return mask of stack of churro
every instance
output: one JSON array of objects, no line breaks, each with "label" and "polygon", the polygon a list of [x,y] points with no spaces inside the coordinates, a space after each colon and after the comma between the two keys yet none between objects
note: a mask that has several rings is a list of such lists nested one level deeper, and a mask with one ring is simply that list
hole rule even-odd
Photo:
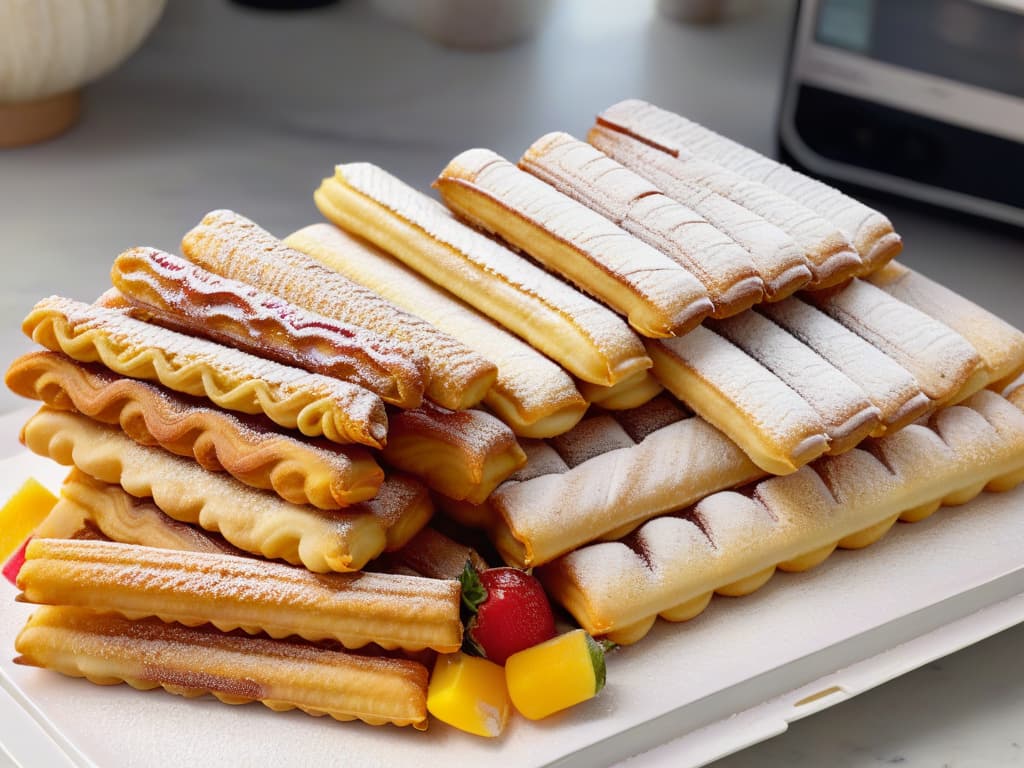
[{"label": "stack of churro", "polygon": [[[314,193],[326,219],[279,240],[239,214],[215,210],[183,238],[181,256],[135,247],[114,259],[111,290],[89,305],[54,296],[38,303],[25,320],[24,331],[45,348],[12,363],[7,386],[44,404],[22,431],[29,449],[72,467],[57,506],[37,532],[18,580],[24,600],[42,605],[17,640],[21,661],[92,679],[290,708],[375,723],[426,725],[424,648],[445,654],[460,647],[458,571],[477,552],[428,525],[436,503],[447,517],[448,534],[480,528],[506,563],[537,570],[550,595],[588,632],[628,644],[644,636],[658,616],[677,622],[698,614],[714,594],[747,595],[778,570],[807,570],[838,548],[863,548],[899,520],[914,521],[987,490],[1008,490],[1024,479],[1024,333],[894,260],[902,241],[882,213],[651,104],[627,100],[603,112],[585,142],[559,132],[540,137],[515,164],[483,148],[452,159],[435,183],[445,205],[371,164],[342,164]],[[256,680],[240,675],[250,653],[267,672]]]}]

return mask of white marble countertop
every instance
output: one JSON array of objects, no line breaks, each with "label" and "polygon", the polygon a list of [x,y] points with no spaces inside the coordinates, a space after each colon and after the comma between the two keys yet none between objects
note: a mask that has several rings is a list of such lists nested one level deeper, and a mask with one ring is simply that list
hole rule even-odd
[{"label": "white marble countertop", "polygon": [[[7,360],[30,347],[17,328],[34,300],[54,292],[90,300],[106,288],[112,257],[128,246],[150,244],[174,251],[181,236],[210,208],[233,207],[280,235],[318,219],[310,194],[338,161],[371,160],[424,189],[449,158],[469,146],[485,145],[513,158],[541,133],[559,128],[583,136],[597,110],[632,95],[678,111],[769,154],[793,3],[769,0],[754,14],[718,27],[686,27],[659,19],[651,2],[619,3],[612,0],[561,0],[538,38],[507,50],[477,54],[443,49],[376,15],[365,0],[348,0],[325,10],[281,15],[247,11],[220,1],[175,0],[146,46],[119,71],[87,90],[87,112],[79,127],[55,142],[0,154],[0,266],[0,359]],[[885,763],[921,766],[998,766],[1024,764],[1024,666],[1019,663],[1024,627],[1017,627],[793,726],[788,733],[716,763],[719,768],[755,766],[866,766]],[[1021,234],[889,201],[881,203],[907,241],[903,260],[1024,327],[1024,306],[1018,297],[1024,276]],[[1,392],[0,413],[21,405],[17,397]]]}]

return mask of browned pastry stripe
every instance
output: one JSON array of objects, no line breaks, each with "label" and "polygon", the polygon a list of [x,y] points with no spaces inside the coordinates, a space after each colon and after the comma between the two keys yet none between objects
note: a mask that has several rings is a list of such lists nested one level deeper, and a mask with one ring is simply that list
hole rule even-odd
[{"label": "browned pastry stripe", "polygon": [[426,391],[428,398],[445,407],[461,410],[480,402],[496,378],[496,367],[455,339],[441,332],[422,319],[410,315],[371,291],[326,268],[311,257],[287,247],[253,222],[232,211],[221,210],[208,213],[199,225],[186,234],[182,242],[183,253],[191,261],[218,275],[248,283],[306,309],[351,324],[361,326],[421,350],[427,357],[431,367]]},{"label": "browned pastry stripe", "polygon": [[247,419],[205,405],[203,401],[180,395],[143,381],[122,377],[99,367],[79,363],[55,352],[34,352],[13,361],[4,381],[16,394],[41,400],[51,407],[64,410],[73,409],[106,424],[118,425],[133,439],[145,445],[158,445],[180,456],[193,457],[208,471],[225,471],[249,486],[272,490],[288,501],[298,504],[310,504],[322,509],[335,509],[375,497],[385,474],[366,449],[303,441],[283,433],[254,418]]},{"label": "browned pastry stripe", "polygon": [[387,402],[405,408],[417,407],[422,402],[427,366],[425,355],[410,344],[389,339],[369,330],[314,313],[239,281],[223,278],[185,260],[152,248],[135,248],[118,255],[111,270],[112,285],[131,303],[134,315],[189,334],[204,337],[288,365],[355,383],[374,392]]},{"label": "browned pastry stripe", "polygon": [[16,639],[17,663],[51,669],[66,675],[86,678],[103,686],[123,681],[140,690],[162,687],[169,692],[192,698],[209,693],[225,703],[237,704],[257,700],[276,712],[297,708],[315,716],[326,715],[341,721],[358,719],[373,725],[389,723],[425,730],[428,670],[418,662],[334,651],[295,642],[227,635],[213,629],[181,627],[154,619],[135,621],[68,607],[44,607],[36,610]]}]

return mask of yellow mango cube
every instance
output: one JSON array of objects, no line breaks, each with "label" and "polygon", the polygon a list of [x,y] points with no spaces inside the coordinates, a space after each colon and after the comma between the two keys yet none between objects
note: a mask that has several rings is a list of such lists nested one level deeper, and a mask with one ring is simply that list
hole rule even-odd
[{"label": "yellow mango cube", "polygon": [[52,493],[35,479],[30,477],[0,510],[0,560],[4,560],[17,549],[47,515],[56,503],[57,499]]},{"label": "yellow mango cube", "polygon": [[505,683],[505,673],[502,667],[488,660],[459,653],[438,655],[428,688],[427,709],[436,718],[463,731],[486,737],[496,737],[501,734],[507,722],[510,710],[509,698]]},{"label": "yellow mango cube", "polygon": [[506,660],[505,673],[509,695],[516,709],[527,718],[537,720],[594,697],[604,685],[605,667],[603,649],[583,629],[577,629],[512,655]]}]

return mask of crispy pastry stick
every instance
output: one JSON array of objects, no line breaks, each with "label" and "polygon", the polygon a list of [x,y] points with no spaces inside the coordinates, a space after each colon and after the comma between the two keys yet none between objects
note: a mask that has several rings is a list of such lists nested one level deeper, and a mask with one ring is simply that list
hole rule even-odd
[{"label": "crispy pastry stick", "polygon": [[727,199],[753,213],[787,234],[800,248],[812,273],[812,279],[806,288],[813,290],[838,284],[862,272],[864,265],[855,248],[848,238],[835,224],[803,205],[759,182],[752,181],[712,162],[680,153],[674,156],[661,152],[626,135],[598,124],[591,130],[588,139],[593,145],[652,182],[673,198],[700,201],[708,191]]},{"label": "crispy pastry stick", "polygon": [[689,120],[638,100],[626,100],[609,107],[598,116],[596,124],[625,134],[674,156],[694,155],[713,162],[753,180],[761,182],[803,204],[839,226],[855,245],[864,263],[864,274],[878,270],[899,253],[903,243],[885,216],[829,186],[808,177]]},{"label": "crispy pastry stick", "polygon": [[493,240],[456,220],[446,208],[373,165],[358,163],[337,166],[335,176],[325,179],[314,195],[318,208],[331,222],[366,239],[403,261],[406,265],[444,287],[533,346],[580,379],[607,386],[651,366],[639,339],[617,315]]},{"label": "crispy pastry stick", "polygon": [[579,391],[588,402],[608,410],[625,410],[639,407],[652,399],[662,392],[664,388],[648,369],[633,375],[609,387],[582,382],[578,382]]},{"label": "crispy pastry stick", "polygon": [[666,388],[700,415],[735,441],[759,467],[772,474],[789,474],[828,450],[828,427],[810,404],[767,368],[726,339],[707,328],[700,327],[683,337],[667,340],[648,340],[648,349],[655,363],[654,373]]},{"label": "crispy pastry stick", "polygon": [[619,643],[636,642],[648,632],[658,615],[676,622],[700,614],[714,591],[730,595],[748,594],[766,581],[778,566],[786,570],[804,570],[824,560],[836,546],[860,548],[882,536],[897,518],[920,520],[943,504],[962,504],[984,489],[1007,490],[1024,480],[1024,413],[994,393],[984,390],[965,403],[936,413],[929,426],[913,425],[880,439],[865,450],[855,449],[841,456],[825,457],[787,477],[769,478],[754,486],[750,495],[726,491],[704,498],[688,516],[656,518],[622,541],[595,544],[579,549],[538,571],[548,591],[592,634],[609,636]]},{"label": "crispy pastry stick", "polygon": [[987,381],[985,385],[999,391],[1024,370],[1024,333],[962,296],[902,264],[893,262],[871,276],[870,282],[904,303],[944,323],[965,338],[979,353],[987,370]]},{"label": "crispy pastry stick", "polygon": [[160,449],[137,444],[119,430],[97,423],[79,414],[51,410],[45,406],[22,428],[22,442],[33,452],[69,466],[74,465],[91,476],[108,483],[116,483],[136,497],[150,497],[164,513],[178,520],[218,532],[230,543],[247,552],[302,565],[315,572],[356,570],[386,549],[399,547],[429,521],[433,507],[423,486],[405,477],[397,485],[386,481],[376,499],[338,511],[323,511],[286,502],[271,494],[253,490],[222,474],[207,472],[192,461],[172,455]]},{"label": "crispy pastry stick", "polygon": [[526,461],[526,457],[512,433],[505,424],[489,414],[478,410],[448,411],[426,403],[422,409],[399,412],[392,416],[388,444],[383,452],[384,459],[392,466],[420,477],[431,488],[451,498],[480,503],[503,481]]},{"label": "crispy pastry stick", "polygon": [[450,209],[475,226],[495,234],[626,317],[635,331],[646,337],[664,337],[684,334],[715,309],[704,286],[685,267],[633,236],[608,219],[519,168],[490,150],[472,149],[453,158],[434,183]]},{"label": "crispy pastry stick", "polygon": [[314,574],[304,568],[226,554],[191,552],[112,542],[32,538],[26,551],[26,561],[18,575],[19,600],[40,604],[77,606],[101,612],[116,612],[128,618],[156,617],[190,626],[210,623],[223,631],[241,629],[250,634],[265,633],[277,639],[297,635],[311,641],[334,639],[348,648],[358,648],[372,642],[387,649],[420,650],[427,647],[442,652],[455,652],[462,644],[459,585],[452,581],[391,574]]},{"label": "crispy pastry stick", "polygon": [[251,286],[216,275],[181,258],[152,248],[133,248],[116,257],[110,274],[114,286],[133,308],[133,315],[191,335],[204,337],[288,365],[360,385],[379,395],[386,402],[404,408],[418,407],[422,400],[427,368],[426,357],[409,344],[389,339],[372,331],[311,312]]},{"label": "crispy pastry stick", "polygon": [[4,382],[16,394],[41,400],[55,409],[78,411],[98,421],[121,427],[129,437],[145,445],[158,445],[178,455],[195,458],[207,471],[225,471],[249,486],[272,490],[292,504],[310,504],[322,509],[334,509],[374,498],[384,479],[384,472],[365,449],[322,442],[314,444],[277,431],[257,419],[245,419],[140,380],[122,377],[96,366],[78,363],[56,352],[32,352],[12,362]]},{"label": "crispy pastry stick", "polygon": [[629,233],[664,253],[697,278],[704,286],[714,306],[712,317],[724,317],[739,313],[764,299],[764,283],[749,253],[731,238],[715,227],[697,212],[665,196],[652,184],[595,148],[564,133],[550,133],[539,139],[524,153],[519,162],[522,168],[550,184],[561,192],[586,205]]},{"label": "crispy pastry stick", "polygon": [[221,210],[208,213],[199,225],[186,234],[182,242],[183,253],[189,260],[218,275],[250,284],[306,309],[340,321],[364,327],[420,350],[428,357],[430,368],[426,391],[428,398],[445,407],[456,409],[467,408],[479,402],[493,383],[497,374],[495,365],[421,319],[410,315],[371,291],[326,268],[310,257],[285,246],[277,239],[251,221],[232,211]]},{"label": "crispy pastry stick", "polygon": [[485,396],[483,402],[519,435],[527,437],[549,437],[570,430],[584,414],[587,405],[568,374],[558,365],[452,295],[381,251],[330,224],[323,223],[309,226],[290,235],[284,241],[288,246],[312,256],[329,268],[378,293],[407,311],[425,319],[498,366],[498,378]]},{"label": "crispy pastry stick", "polygon": [[100,362],[117,373],[134,378],[156,381],[172,390],[209,399],[224,408],[250,414],[262,413],[279,425],[341,443],[357,442],[380,448],[386,439],[387,418],[383,403],[376,395],[358,386],[276,363],[224,346],[136,320],[117,310],[92,306],[59,297],[51,297],[38,302],[22,324],[24,334],[51,350],[61,352],[81,362]]},{"label": "crispy pastry stick", "polygon": [[[855,280],[842,289],[808,294],[804,297],[834,319],[875,346],[913,374],[924,392],[937,405],[958,402],[984,386],[989,379],[982,358],[970,343],[944,323],[935,319],[862,280]],[[954,314],[957,307],[949,306],[950,314]]]},{"label": "crispy pastry stick", "polygon": [[71,607],[43,607],[35,611],[16,639],[17,663],[46,668],[104,685],[125,682],[141,691],[161,687],[171,693],[192,697],[209,693],[225,703],[235,704],[258,701],[277,712],[297,708],[315,716],[328,715],[337,720],[360,720],[373,725],[389,723],[425,730],[427,722],[426,699],[428,672],[420,663],[403,659],[359,655],[292,642],[226,635],[214,629],[185,627],[156,620],[129,621],[120,617]]}]

